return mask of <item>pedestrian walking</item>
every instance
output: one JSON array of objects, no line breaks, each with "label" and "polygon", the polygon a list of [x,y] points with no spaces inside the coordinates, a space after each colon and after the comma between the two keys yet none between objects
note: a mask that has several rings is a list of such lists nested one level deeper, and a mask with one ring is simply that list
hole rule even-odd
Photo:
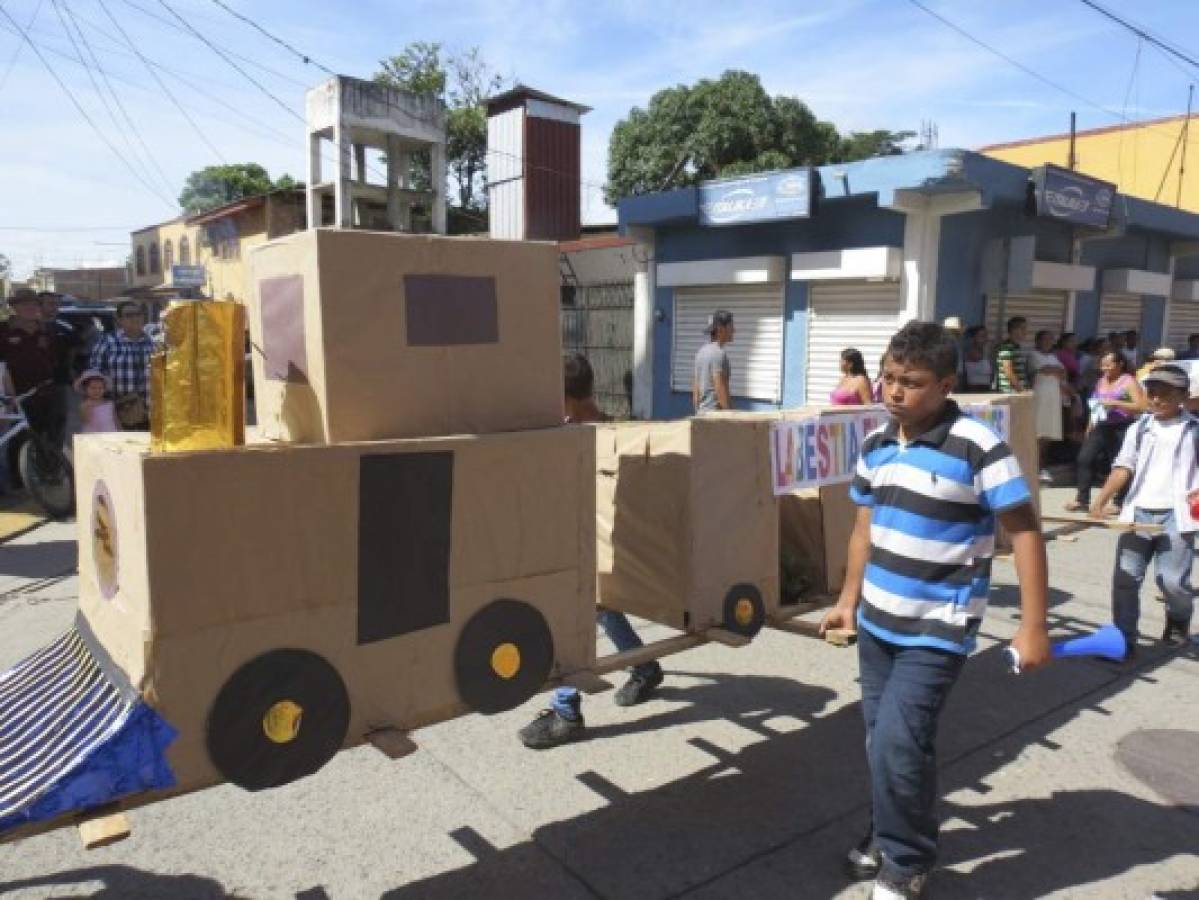
[{"label": "pedestrian walking", "polygon": [[149,423],[148,369],[150,356],[154,349],[153,341],[144,333],[145,312],[141,305],[132,301],[124,301],[117,306],[117,329],[101,338],[92,351],[89,368],[96,370],[109,379],[112,387],[117,418],[123,428],[129,430],[147,430]]},{"label": "pedestrian walking", "polygon": [[1029,381],[1027,376],[1026,353],[1022,345],[1027,336],[1027,320],[1023,317],[1018,316],[1008,319],[1006,329],[1006,338],[996,347],[996,390],[1001,393],[1015,393],[1029,390]]},{"label": "pedestrian walking", "polygon": [[1065,505],[1067,511],[1076,512],[1086,510],[1091,504],[1092,484],[1101,459],[1106,460],[1108,465],[1114,460],[1129,425],[1145,408],[1145,391],[1129,371],[1126,356],[1117,352],[1109,352],[1100,359],[1100,376],[1088,405],[1090,409],[1090,424],[1076,461],[1076,494],[1074,500]]},{"label": "pedestrian walking", "polygon": [[697,354],[694,365],[693,394],[693,406],[697,414],[731,409],[731,386],[732,368],[725,346],[734,340],[735,330],[732,312],[721,309],[715,311],[710,318],[706,330],[709,340]]},{"label": "pedestrian walking", "polygon": [[851,875],[875,879],[874,900],[920,897],[937,856],[938,838],[935,741],[940,714],[974,644],[986,609],[996,519],[1011,536],[1021,596],[1021,623],[1012,644],[1028,669],[1042,665],[1050,659],[1046,622],[1047,570],[1044,544],[1028,487],[1008,446],[986,424],[965,415],[949,397],[957,377],[957,349],[954,340],[936,323],[911,322],[892,338],[886,356],[884,396],[892,420],[866,437],[849,494],[859,507],[849,547],[847,573],[838,602],[822,621],[821,631],[858,625],[860,674],[873,807],[872,827],[848,859]]},{"label": "pedestrian walking", "polygon": [[872,385],[867,372],[862,354],[854,348],[846,348],[840,354],[840,369],[841,377],[837,385],[830,393],[830,403],[835,406],[871,405],[874,401]]}]

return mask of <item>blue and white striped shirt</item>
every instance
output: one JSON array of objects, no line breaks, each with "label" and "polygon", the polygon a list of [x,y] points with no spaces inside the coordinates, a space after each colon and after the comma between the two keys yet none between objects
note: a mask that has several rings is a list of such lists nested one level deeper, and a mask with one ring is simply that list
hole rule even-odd
[{"label": "blue and white striped shirt", "polygon": [[865,574],[858,616],[860,626],[885,641],[903,645],[927,646],[964,654],[971,651],[987,605],[994,542],[996,514],[1031,501],[1030,493],[1010,448],[987,425],[962,413],[954,401],[948,401],[939,424],[906,445],[900,443],[898,423],[893,421],[866,437],[849,494],[858,505],[871,507],[871,548]]}]

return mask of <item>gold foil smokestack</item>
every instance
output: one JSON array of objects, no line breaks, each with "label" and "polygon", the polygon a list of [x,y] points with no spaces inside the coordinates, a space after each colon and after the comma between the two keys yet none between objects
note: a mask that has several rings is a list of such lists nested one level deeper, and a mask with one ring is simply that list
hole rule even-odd
[{"label": "gold foil smokestack", "polygon": [[172,303],[162,317],[165,350],[152,357],[150,375],[151,401],[151,449],[156,452],[176,452],[227,448],[244,444],[245,412],[245,309],[240,303],[229,301],[182,301]]}]

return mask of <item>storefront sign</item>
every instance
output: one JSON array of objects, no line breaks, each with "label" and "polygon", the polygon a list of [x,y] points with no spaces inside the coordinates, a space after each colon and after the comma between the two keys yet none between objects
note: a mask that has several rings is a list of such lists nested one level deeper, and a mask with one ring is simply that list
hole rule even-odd
[{"label": "storefront sign", "polygon": [[803,168],[733,179],[702,183],[699,188],[699,222],[704,225],[738,224],[806,217],[811,215],[812,169]]},{"label": "storefront sign", "polygon": [[204,265],[172,265],[172,285],[176,287],[203,287],[206,283],[206,273]]},{"label": "storefront sign", "polygon": [[[770,439],[773,490],[777,496],[800,488],[818,487],[848,482],[852,479],[865,437],[888,422],[888,415],[882,409],[867,409],[859,413],[818,416],[806,419],[772,423]],[[972,405],[963,407],[964,412],[985,422],[1006,441],[1009,435],[1009,408],[1005,406]]]},{"label": "storefront sign", "polygon": [[1073,224],[1103,229],[1107,228],[1116,191],[1115,185],[1085,176],[1069,170],[1046,164],[1033,170],[1034,194],[1037,214]]}]

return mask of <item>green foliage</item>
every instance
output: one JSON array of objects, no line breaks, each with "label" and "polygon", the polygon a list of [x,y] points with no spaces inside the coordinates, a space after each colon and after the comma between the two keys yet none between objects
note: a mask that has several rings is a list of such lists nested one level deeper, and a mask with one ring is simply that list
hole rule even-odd
[{"label": "green foliage", "polygon": [[831,123],[820,121],[806,104],[794,97],[770,97],[755,74],[730,69],[717,80],[704,79],[690,86],[681,85],[656,92],[646,109],[635,107],[615,126],[610,140],[605,198],[614,204],[620,197],[694,184],[710,179],[792,167],[846,161],[872,155],[903,152],[902,144],[914,135],[910,132],[875,131],[842,137]]},{"label": "green foliage", "polygon": [[[415,42],[406,46],[400,54],[380,61],[381,69],[374,76],[374,81],[416,93],[432,93],[447,104],[447,169],[456,189],[458,208],[480,211],[486,208],[485,174],[487,149],[485,100],[503,87],[504,81],[483,58],[478,48],[444,53],[441,43]],[[429,184],[428,160],[417,157],[414,161],[413,181],[418,184]]]},{"label": "green foliage", "polygon": [[193,214],[205,211],[245,197],[261,194],[277,188],[297,187],[299,183],[286,174],[276,182],[272,182],[267,171],[260,165],[251,163],[212,166],[190,173],[179,197],[179,204],[185,213]]}]

